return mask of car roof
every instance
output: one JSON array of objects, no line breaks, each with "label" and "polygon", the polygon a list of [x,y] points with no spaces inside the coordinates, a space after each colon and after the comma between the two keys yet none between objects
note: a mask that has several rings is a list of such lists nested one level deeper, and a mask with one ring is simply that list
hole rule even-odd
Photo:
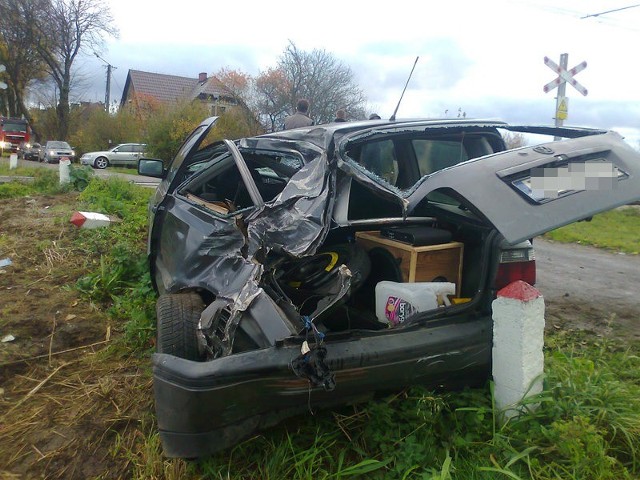
[{"label": "car roof", "polygon": [[416,118],[412,119],[386,120],[364,120],[344,122],[337,122],[274,132],[250,138],[260,143],[260,139],[265,139],[309,142],[323,149],[327,149],[333,143],[348,135],[360,132],[371,131],[383,131],[392,127],[396,132],[405,128],[409,130],[420,128],[487,128],[507,128],[508,124],[500,120],[486,119]]}]

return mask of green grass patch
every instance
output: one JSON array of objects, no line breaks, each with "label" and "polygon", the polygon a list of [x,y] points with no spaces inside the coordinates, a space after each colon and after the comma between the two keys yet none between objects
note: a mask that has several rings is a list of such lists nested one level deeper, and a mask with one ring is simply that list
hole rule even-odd
[{"label": "green grass patch", "polygon": [[[545,390],[524,407],[525,413],[503,425],[495,409],[490,386],[454,392],[437,392],[418,387],[365,403],[327,411],[310,411],[269,429],[228,450],[196,461],[163,458],[155,424],[147,425],[145,436],[135,443],[113,444],[113,455],[126,455],[132,467],[132,478],[149,478],[163,475],[167,478],[282,479],[466,479],[631,479],[640,477],[640,358],[637,353],[639,345],[599,339],[584,333],[559,332],[546,337]],[[91,259],[89,273],[78,281],[76,287],[112,316],[122,330],[126,351],[147,355],[155,329],[155,294],[152,289],[145,256],[147,202],[153,191],[118,179],[104,180],[93,178],[80,196],[87,209],[121,217],[122,221],[96,230],[81,230],[77,241]]]},{"label": "green grass patch", "polygon": [[586,335],[567,336],[560,334],[549,338],[547,343],[545,391],[533,399],[540,406],[525,408],[525,414],[502,425],[494,409],[490,387],[455,392],[439,393],[416,387],[396,395],[332,412],[309,413],[256,436],[230,450],[191,464],[189,478],[261,479],[265,478],[316,479],[359,478],[386,479],[625,479],[638,478],[640,472],[640,360],[633,349],[616,342],[596,341]]},{"label": "green grass patch", "polygon": [[627,206],[599,214],[593,217],[591,221],[577,222],[547,233],[546,237],[555,241],[567,243],[576,243],[590,245],[608,250],[634,254],[640,254],[640,206]]},{"label": "green grass patch", "polygon": [[116,167],[108,166],[107,170],[112,173],[119,173],[133,175],[137,175],[137,167]]},{"label": "green grass patch", "polygon": [[147,205],[153,190],[135,185],[118,178],[100,179],[94,177],[80,195],[80,200],[87,210],[118,217],[121,221],[112,223],[106,228],[81,230],[78,240],[79,245],[87,251],[87,257],[91,259],[90,272],[77,281],[76,288],[92,301],[98,304],[117,320],[125,334],[124,338],[128,348],[135,352],[142,352],[148,349],[155,331],[155,303],[156,297],[152,287],[146,254],[147,218]]},{"label": "green grass patch", "polygon": [[60,184],[60,175],[58,170],[33,167],[19,167],[15,169],[10,169],[8,165],[0,164],[0,176],[16,177],[14,181],[4,183],[0,183],[0,198],[15,198],[29,195],[42,194],[54,194],[73,190],[82,191],[88,184],[92,175],[90,167],[81,167],[70,164],[69,171],[69,183],[64,184]]}]

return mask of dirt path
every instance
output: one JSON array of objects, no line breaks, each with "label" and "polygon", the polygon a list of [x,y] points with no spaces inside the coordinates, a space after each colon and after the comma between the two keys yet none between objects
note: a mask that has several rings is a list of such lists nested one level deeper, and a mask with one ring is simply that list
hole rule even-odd
[{"label": "dirt path", "polygon": [[537,287],[545,297],[547,327],[589,329],[601,335],[612,334],[618,336],[640,338],[640,256],[611,253],[589,246],[556,243],[537,238],[534,242],[538,272]]}]

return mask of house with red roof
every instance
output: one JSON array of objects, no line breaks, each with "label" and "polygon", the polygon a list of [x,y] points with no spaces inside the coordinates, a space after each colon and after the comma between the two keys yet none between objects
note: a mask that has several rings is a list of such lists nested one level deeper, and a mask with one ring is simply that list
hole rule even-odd
[{"label": "house with red roof", "polygon": [[206,104],[212,117],[222,115],[227,109],[240,105],[238,101],[230,90],[226,87],[214,76],[208,77],[206,72],[199,73],[198,77],[194,78],[147,72],[129,69],[121,101],[121,108],[134,108],[138,110],[150,103],[168,104],[176,102],[198,100]]}]

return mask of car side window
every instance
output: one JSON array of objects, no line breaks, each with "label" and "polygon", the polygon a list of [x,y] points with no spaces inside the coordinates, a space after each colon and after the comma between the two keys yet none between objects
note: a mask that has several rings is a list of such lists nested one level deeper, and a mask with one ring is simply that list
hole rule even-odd
[{"label": "car side window", "polygon": [[415,139],[412,142],[418,164],[420,175],[421,177],[438,171],[465,161],[470,159],[462,141],[447,140]]},{"label": "car side window", "polygon": [[[364,144],[355,155],[355,160],[366,169],[384,180],[388,183],[395,186],[398,178],[398,162],[396,158],[393,141],[387,140],[372,142]],[[355,154],[350,152],[350,155]]]},{"label": "car side window", "polygon": [[119,152],[124,153],[129,153],[133,151],[133,150],[131,145],[121,145],[123,146],[119,147]]}]

